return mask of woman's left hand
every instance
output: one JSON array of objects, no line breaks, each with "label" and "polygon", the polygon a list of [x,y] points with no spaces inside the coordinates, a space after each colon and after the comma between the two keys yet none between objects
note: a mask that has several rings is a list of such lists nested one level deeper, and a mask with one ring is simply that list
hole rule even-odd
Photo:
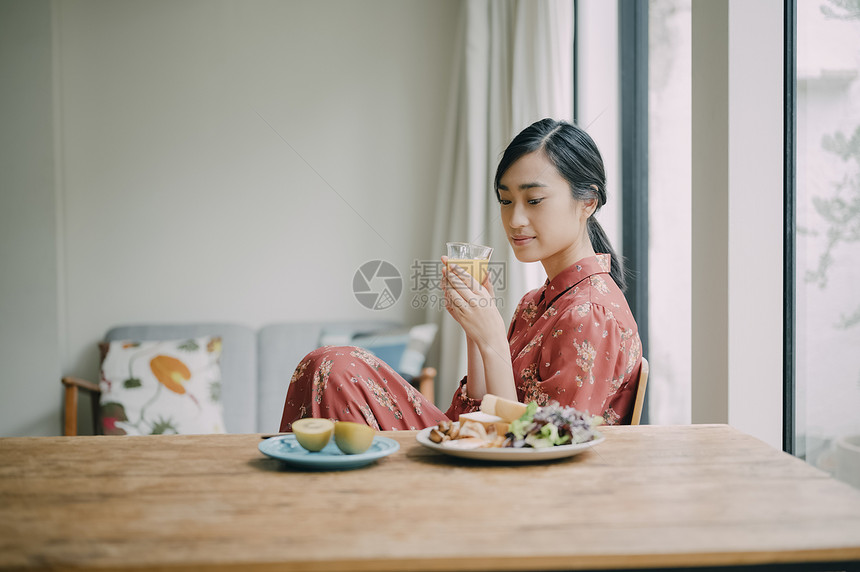
[{"label": "woman's left hand", "polygon": [[480,345],[484,345],[496,338],[500,330],[504,337],[505,331],[504,321],[495,305],[494,294],[488,275],[485,279],[483,284],[479,284],[470,274],[457,264],[452,264],[449,269],[447,256],[443,256],[443,278],[442,282],[446,303],[446,308],[463,329],[468,337]]}]

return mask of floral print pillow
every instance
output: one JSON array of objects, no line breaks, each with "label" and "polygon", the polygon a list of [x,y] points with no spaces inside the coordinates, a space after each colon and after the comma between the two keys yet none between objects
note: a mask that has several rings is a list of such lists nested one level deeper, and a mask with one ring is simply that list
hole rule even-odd
[{"label": "floral print pillow", "polygon": [[201,337],[192,339],[167,341],[116,341],[101,344],[102,358],[100,383],[101,391],[100,402],[102,431],[107,435],[128,435],[224,433],[224,428],[221,395],[221,373],[220,369],[221,337]]}]

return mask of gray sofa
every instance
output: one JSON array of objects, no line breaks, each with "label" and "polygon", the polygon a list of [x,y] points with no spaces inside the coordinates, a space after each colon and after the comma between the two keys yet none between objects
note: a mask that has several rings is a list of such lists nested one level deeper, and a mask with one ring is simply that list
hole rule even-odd
[{"label": "gray sofa", "polygon": [[[221,371],[222,375],[222,397],[226,430],[230,433],[278,432],[289,381],[296,366],[307,353],[324,344],[339,341],[346,343],[357,335],[389,331],[402,325],[388,321],[341,321],[343,322],[278,323],[265,326],[258,330],[237,324],[222,323],[128,325],[111,328],[105,335],[105,341],[131,340],[145,341],[192,338],[217,335],[222,337]],[[99,386],[69,377],[62,379],[66,389],[66,435],[77,435],[77,391],[82,388],[96,392]],[[431,395],[435,369],[424,367],[419,379],[412,381],[423,383],[422,391]]]}]

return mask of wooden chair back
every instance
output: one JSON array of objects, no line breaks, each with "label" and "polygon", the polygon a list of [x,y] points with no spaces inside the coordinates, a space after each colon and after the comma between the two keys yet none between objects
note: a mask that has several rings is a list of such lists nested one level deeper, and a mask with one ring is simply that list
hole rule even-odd
[{"label": "wooden chair back", "polygon": [[643,357],[642,359],[637,390],[631,422],[631,425],[639,425],[644,405],[644,400],[649,372],[649,362]]}]

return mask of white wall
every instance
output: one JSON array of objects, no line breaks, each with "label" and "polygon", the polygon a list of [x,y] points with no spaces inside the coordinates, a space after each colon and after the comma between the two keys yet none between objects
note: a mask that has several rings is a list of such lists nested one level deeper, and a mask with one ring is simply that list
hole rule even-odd
[{"label": "white wall", "polygon": [[728,84],[729,76],[728,48],[729,36],[727,2],[715,2],[711,0],[693,0],[691,16],[692,40],[692,198],[691,202],[692,222],[691,341],[691,418],[694,423],[728,423],[728,345],[729,335],[728,312],[729,306],[728,287],[729,259],[728,246],[729,224],[728,216],[729,118]]},{"label": "white wall", "polygon": [[[61,233],[56,265],[23,233],[14,254],[40,262],[41,270],[59,272],[60,287],[46,297],[23,291],[3,298],[5,304],[62,304],[56,323],[66,348],[57,358],[63,373],[93,378],[97,370],[97,340],[114,324],[137,322],[234,321],[255,327],[275,321],[372,317],[416,321],[406,295],[390,310],[372,312],[359,305],[352,295],[352,275],[364,261],[383,258],[397,265],[407,283],[410,261],[439,254],[427,240],[441,154],[441,136],[458,9],[458,1],[239,1],[119,2],[72,0],[54,2],[57,111],[54,128],[60,139],[57,226],[38,221],[52,248],[51,232]],[[17,364],[25,374],[16,381],[51,388],[55,418],[33,430],[33,411],[21,412],[21,421],[8,422],[9,400],[0,403],[0,435],[59,432],[59,380],[54,373],[46,377]],[[42,37],[37,44],[50,52],[49,38]],[[39,19],[50,30],[50,12]],[[15,334],[3,324],[3,339]],[[36,218],[21,218],[23,228]]]},{"label": "white wall", "polygon": [[782,3],[778,0],[730,0],[726,2],[693,0],[693,285],[692,422],[726,422],[781,449],[782,433],[782,69]]},{"label": "white wall", "polygon": [[729,6],[730,41],[729,46],[729,276],[729,424],[778,448],[782,448],[783,404],[783,141],[783,2],[779,0],[731,0]]},{"label": "white wall", "polygon": [[56,199],[54,189],[54,142],[52,126],[52,94],[51,5],[48,0],[36,0],[25,2],[0,2],[0,372],[0,435],[50,434],[59,431],[60,373],[58,318],[56,238]]}]

